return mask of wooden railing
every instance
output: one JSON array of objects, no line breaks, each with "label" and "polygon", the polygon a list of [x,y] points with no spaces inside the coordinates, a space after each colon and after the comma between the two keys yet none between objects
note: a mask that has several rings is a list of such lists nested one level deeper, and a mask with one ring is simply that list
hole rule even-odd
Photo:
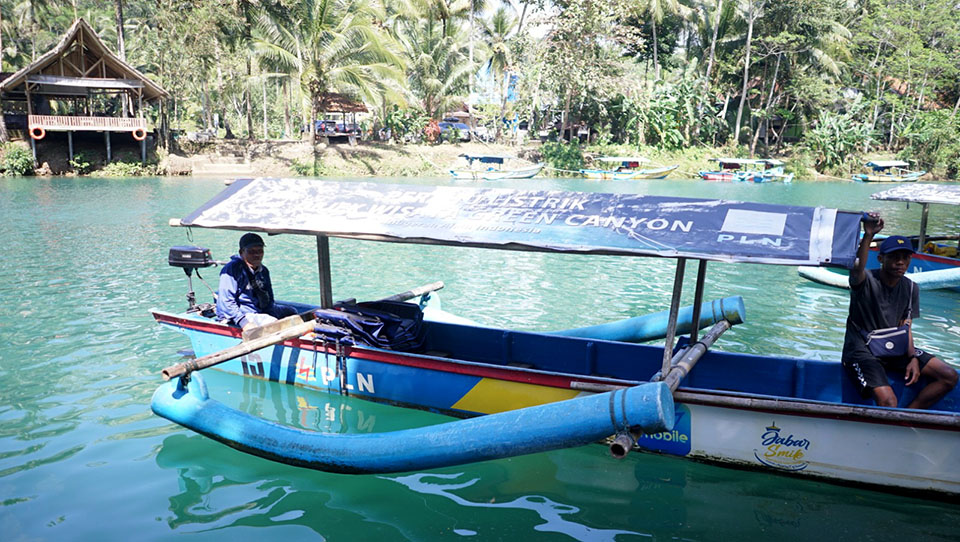
[{"label": "wooden railing", "polygon": [[28,128],[40,127],[47,131],[106,131],[129,132],[139,129],[147,130],[146,119],[136,118],[77,116],[28,115]]}]

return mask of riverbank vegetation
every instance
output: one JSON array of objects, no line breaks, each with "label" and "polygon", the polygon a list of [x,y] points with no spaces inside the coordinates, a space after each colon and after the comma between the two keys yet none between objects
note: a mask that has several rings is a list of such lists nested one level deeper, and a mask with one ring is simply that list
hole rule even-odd
[{"label": "riverbank vegetation", "polygon": [[[791,168],[845,177],[865,157],[881,155],[906,159],[944,179],[960,177],[960,16],[952,0],[609,0],[276,0],[174,0],[167,2],[133,0],[57,2],[28,0],[0,3],[0,71],[14,72],[48,49],[76,17],[82,17],[129,62],[171,92],[171,100],[155,112],[154,125],[172,127],[172,134],[198,132],[258,140],[308,137],[324,117],[325,97],[334,92],[364,103],[370,112],[359,127],[370,137],[404,143],[438,136],[435,123],[454,111],[468,111],[490,139],[515,144],[519,130],[531,138],[576,142],[575,149],[559,143],[541,149],[555,168],[575,169],[578,155],[614,149],[666,156],[789,155]],[[299,166],[316,172],[317,161]]]}]

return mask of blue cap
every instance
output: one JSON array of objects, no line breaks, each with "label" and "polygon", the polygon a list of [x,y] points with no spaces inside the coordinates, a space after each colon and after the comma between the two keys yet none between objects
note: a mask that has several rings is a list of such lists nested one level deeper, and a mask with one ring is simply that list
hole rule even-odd
[{"label": "blue cap", "polygon": [[262,238],[257,234],[253,233],[246,233],[240,238],[239,243],[239,249],[242,250],[252,246],[264,246],[264,242]]},{"label": "blue cap", "polygon": [[885,254],[901,250],[906,250],[912,253],[916,252],[913,247],[911,240],[903,236],[896,235],[885,238],[881,243],[879,249],[879,254]]}]

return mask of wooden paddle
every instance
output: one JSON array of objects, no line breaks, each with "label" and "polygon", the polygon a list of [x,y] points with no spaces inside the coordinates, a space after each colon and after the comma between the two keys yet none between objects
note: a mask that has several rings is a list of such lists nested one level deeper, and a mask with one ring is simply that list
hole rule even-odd
[{"label": "wooden paddle", "polygon": [[[197,359],[177,364],[163,369],[162,374],[166,380],[221,363],[269,346],[306,334],[314,329],[315,323],[312,318],[307,321],[302,321],[298,324],[264,336],[220,351]],[[299,315],[290,318],[300,318]]]},{"label": "wooden paddle", "polygon": [[[260,349],[268,347],[305,334],[313,330],[315,325],[315,316],[312,310],[304,313],[291,316],[243,332],[244,341],[240,344],[203,357],[174,365],[163,369],[162,374],[166,380],[228,361]],[[383,299],[391,301],[403,301],[417,297],[444,287],[444,283],[439,281],[412,289],[402,293],[393,295]]]}]

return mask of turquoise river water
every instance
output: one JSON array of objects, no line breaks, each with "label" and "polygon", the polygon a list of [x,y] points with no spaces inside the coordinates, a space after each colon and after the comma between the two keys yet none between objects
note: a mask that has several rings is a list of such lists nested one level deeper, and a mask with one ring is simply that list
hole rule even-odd
[{"label": "turquoise river water", "polygon": [[[0,239],[6,271],[0,281],[0,540],[242,540],[258,536],[268,540],[737,540],[957,540],[960,536],[960,505],[799,479],[723,468],[637,452],[618,462],[600,445],[404,475],[358,476],[327,474],[285,466],[248,456],[154,416],[148,406],[163,367],[180,360],[190,344],[183,335],[155,325],[147,309],[183,310],[188,283],[183,272],[166,264],[168,246],[193,243],[211,248],[216,259],[227,259],[235,250],[236,232],[168,228],[168,218],[184,216],[223,188],[222,181],[181,178],[147,179],[0,179]],[[674,263],[643,258],[581,257],[331,240],[334,298],[376,298],[441,279],[443,308],[484,324],[532,330],[560,329],[605,322],[667,308]],[[739,294],[745,298],[748,321],[724,335],[716,347],[733,351],[781,354],[813,359],[839,359],[847,294],[803,282],[793,267],[712,264],[707,299]],[[868,195],[884,186],[850,183],[728,184],[683,180],[623,182],[537,179],[485,185],[723,198],[879,210],[887,217],[888,231],[915,233],[919,228],[919,207],[871,201]],[[383,431],[438,422],[446,418],[206,371],[212,395],[238,408],[279,421],[321,431]],[[267,256],[279,298],[318,301],[315,242],[309,237],[283,236],[268,239]],[[924,293],[916,338],[953,365],[960,365],[960,293]],[[930,219],[931,232],[960,232],[957,209],[934,207]],[[447,184],[447,179],[405,179],[404,183]],[[200,300],[210,299],[206,286],[193,279]],[[214,285],[216,269],[203,274]],[[685,301],[692,299],[692,280]]]}]

